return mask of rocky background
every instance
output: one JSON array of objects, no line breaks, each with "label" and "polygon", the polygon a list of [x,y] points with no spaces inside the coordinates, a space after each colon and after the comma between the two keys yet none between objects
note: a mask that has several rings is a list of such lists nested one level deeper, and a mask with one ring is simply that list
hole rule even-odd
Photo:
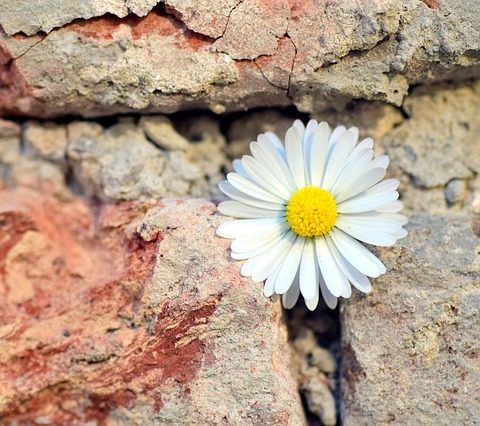
[{"label": "rocky background", "polygon": [[[480,113],[480,3],[451,0],[365,1],[225,0],[192,2],[179,0],[43,1],[10,0],[0,3],[0,250],[0,424],[94,424],[357,425],[384,424],[474,424],[480,416]],[[228,258],[228,242],[214,236],[215,227],[225,219],[216,213],[217,184],[258,133],[269,130],[282,134],[296,117],[359,126],[361,137],[374,137],[377,153],[391,156],[390,176],[399,178],[406,213],[410,218],[409,235],[392,248],[376,250],[390,272],[375,281],[371,295],[356,295],[333,313],[323,306],[311,314],[301,305],[284,315],[277,299],[264,299],[261,287],[239,276],[240,264]]]}]

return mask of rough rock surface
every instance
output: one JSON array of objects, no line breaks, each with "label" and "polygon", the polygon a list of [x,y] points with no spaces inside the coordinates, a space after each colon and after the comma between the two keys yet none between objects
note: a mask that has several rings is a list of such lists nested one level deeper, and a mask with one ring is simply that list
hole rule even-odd
[{"label": "rough rock surface", "polygon": [[408,425],[431,424],[432,420],[441,425],[474,424],[480,415],[480,347],[478,336],[480,325],[480,234],[472,216],[462,215],[439,216],[421,215],[410,219],[408,237],[399,241],[393,248],[377,251],[390,272],[375,281],[374,291],[367,297],[357,296],[342,305],[343,381],[343,420],[345,425],[396,424]]},{"label": "rough rock surface", "polygon": [[[18,186],[31,188],[63,198],[69,197],[70,191],[66,184],[65,170],[63,156],[59,156],[60,147],[65,147],[61,138],[58,145],[56,140],[51,138],[51,131],[54,127],[47,125],[43,133],[43,127],[26,125],[31,137],[28,142],[24,140],[25,149],[22,149],[22,127],[15,122],[0,119],[0,189]],[[42,158],[42,151],[49,159]]]},{"label": "rough rock surface", "polygon": [[[480,177],[479,124],[480,93],[478,80],[413,88],[400,109],[385,102],[357,100],[340,113],[331,108],[313,115],[334,125],[358,125],[361,137],[373,136],[377,154],[388,153],[392,159],[388,174],[401,180],[400,190],[406,214],[413,217],[409,237],[393,249],[378,251],[391,271],[375,283],[372,296],[357,296],[343,311],[344,352],[348,361],[340,394],[336,368],[327,350],[339,358],[340,352],[330,331],[336,327],[321,309],[308,314],[300,307],[290,314],[294,369],[307,417],[315,423],[335,424],[334,396],[347,398],[342,408],[346,424],[427,423],[438,403],[446,424],[470,424],[478,415],[475,385],[478,381],[478,346],[472,333],[478,329],[479,296],[478,252],[473,251],[480,231]],[[107,274],[113,287],[97,309],[107,309],[107,301],[121,291],[129,301],[130,287],[111,273],[111,263],[125,265],[151,242],[157,246],[168,240],[170,262],[153,270],[172,284],[135,297],[133,315],[116,318],[121,324],[121,338],[93,327],[86,312],[95,302],[87,302],[82,287],[73,296],[84,327],[67,343],[84,358],[62,358],[76,375],[62,388],[65,368],[51,379],[55,384],[37,392],[23,412],[7,407],[6,418],[23,419],[32,410],[38,423],[48,421],[59,403],[58,394],[70,398],[61,409],[84,422],[101,411],[109,422],[133,423],[139,419],[175,423],[178,415],[204,409],[206,389],[218,389],[213,404],[235,405],[239,395],[244,398],[247,387],[231,394],[222,381],[231,371],[240,370],[237,364],[219,374],[208,372],[206,362],[195,376],[193,388],[174,375],[178,387],[165,389],[167,402],[156,417],[148,407],[156,401],[150,376],[134,381],[134,409],[129,417],[130,389],[121,386],[127,379],[116,377],[105,365],[127,365],[133,355],[122,352],[128,335],[122,321],[127,321],[133,331],[149,335],[139,343],[148,348],[154,345],[151,334],[172,338],[150,327],[150,311],[161,318],[158,300],[179,298],[189,304],[198,279],[207,287],[201,264],[210,267],[204,274],[232,267],[225,254],[214,267],[210,255],[213,246],[210,240],[196,250],[189,246],[197,228],[185,230],[174,206],[167,203],[166,211],[149,201],[108,205],[109,200],[157,197],[169,194],[208,196],[215,193],[215,185],[229,166],[225,156],[238,157],[248,152],[248,142],[268,129],[282,135],[294,118],[308,119],[292,109],[252,111],[221,118],[184,112],[170,116],[145,116],[93,121],[66,119],[54,122],[0,120],[0,188],[29,187],[43,194],[22,211],[36,208],[35,212],[60,210],[61,217],[45,217],[45,213],[31,215],[34,223],[52,221],[75,239],[77,225],[83,238],[73,255],[79,264],[106,270],[97,276],[101,282]],[[56,282],[58,270],[70,289],[90,280],[88,274],[57,255],[68,239],[56,243],[54,228],[42,225],[40,241],[28,226],[23,242],[13,252],[9,282],[17,279],[8,310],[30,309],[34,286]],[[45,359],[59,355],[57,336],[46,333],[50,323],[43,316],[39,326],[29,325],[27,336],[47,346],[28,346],[36,374],[51,366]],[[180,341],[182,345],[207,326],[207,340],[215,334],[214,354],[243,343],[235,338],[254,344],[238,332],[244,323],[232,322],[233,331],[226,337],[216,333],[229,327],[209,319],[211,325],[195,324]],[[108,393],[104,381],[97,390],[83,386],[89,367],[120,392]],[[174,330],[182,329],[184,310],[178,304],[167,311]],[[266,398],[276,398],[277,389],[274,381],[251,384]],[[278,68],[265,55],[254,62],[267,75],[273,75]],[[252,374],[264,369],[266,356],[243,366]],[[117,314],[92,311],[103,328]],[[40,295],[39,303],[59,303],[54,291]],[[243,417],[239,423],[269,424],[265,417]],[[69,303],[65,320],[52,331],[78,317]],[[274,316],[272,332],[284,333],[283,324]],[[111,216],[124,218],[105,227],[100,219]],[[103,342],[101,348],[88,348],[86,337]],[[255,307],[273,309],[259,294]],[[94,196],[88,207],[75,193]],[[214,224],[219,218],[201,212],[200,217]],[[174,400],[174,393],[184,396],[182,388],[194,398]],[[283,36],[279,42],[287,52],[290,41]],[[16,369],[27,358],[9,361]],[[222,310],[223,297],[211,318]],[[48,274],[40,271],[49,264],[54,265]],[[392,330],[398,328],[399,339],[394,340]],[[45,194],[53,194],[59,201],[53,201]],[[284,73],[277,82],[284,86]],[[428,391],[434,399],[421,396]],[[11,398],[22,400],[20,392]],[[93,278],[89,288],[98,286]],[[237,277],[238,269],[229,269]]]},{"label": "rough rock surface", "polygon": [[452,179],[470,179],[480,172],[480,144],[474,142],[480,135],[480,121],[477,116],[480,108],[480,83],[458,87],[453,91],[451,86],[440,87],[435,91],[420,89],[410,98],[406,99],[404,106],[408,119],[392,131],[384,141],[384,145],[391,158],[392,162],[406,173],[412,176],[414,185],[429,188],[446,184]]},{"label": "rough rock surface", "polygon": [[450,79],[461,79],[480,75],[480,3],[459,1],[384,0],[348,2],[337,0],[203,0],[198,2],[170,0],[121,0],[81,2],[59,1],[53,3],[6,0],[0,7],[0,24],[5,32],[0,38],[0,112],[19,115],[50,117],[68,114],[86,116],[110,115],[121,112],[168,112],[191,108],[207,108],[217,113],[254,107],[295,105],[302,111],[318,111],[333,107],[342,108],[353,99],[380,100],[399,106],[413,84]]},{"label": "rough rock surface", "polygon": [[147,141],[141,129],[131,123],[122,123],[112,126],[103,133],[101,126],[83,122],[77,122],[69,125],[69,133],[71,140],[67,153],[75,171],[75,175],[87,194],[109,199],[137,199],[150,196],[159,197],[169,194],[182,195],[188,193],[191,182],[200,177],[197,169],[187,162],[183,152],[163,152]]},{"label": "rough rock surface", "polygon": [[0,187],[25,186],[65,198],[77,192],[104,200],[129,200],[153,197],[193,195],[206,196],[217,192],[217,182],[223,178],[222,171],[227,162],[224,151],[225,138],[220,131],[219,123],[207,117],[196,117],[183,120],[180,129],[184,134],[178,133],[167,118],[162,116],[142,117],[138,123],[132,118],[123,117],[116,123],[105,128],[99,123],[83,121],[73,121],[67,124],[57,124],[50,122],[26,122],[22,128],[13,121],[0,120]]},{"label": "rough rock surface", "polygon": [[26,190],[0,193],[0,329],[0,423],[5,424],[254,424],[302,425],[304,421],[290,365],[290,355],[279,303],[263,297],[261,287],[241,278],[238,273],[239,263],[230,260],[226,253],[228,242],[215,236],[214,227],[223,219],[215,214],[215,205],[199,200],[176,200],[133,202],[98,206],[79,199],[63,202]]}]

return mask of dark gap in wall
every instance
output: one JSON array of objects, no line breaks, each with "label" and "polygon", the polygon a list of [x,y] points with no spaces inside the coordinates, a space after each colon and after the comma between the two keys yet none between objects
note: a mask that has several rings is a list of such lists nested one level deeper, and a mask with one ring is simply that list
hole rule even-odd
[{"label": "dark gap in wall", "polygon": [[[336,425],[341,425],[340,412],[341,393],[340,388],[341,354],[341,331],[339,307],[333,310],[327,307],[320,296],[319,304],[316,310],[310,311],[306,308],[302,298],[292,310],[285,310],[286,319],[289,333],[289,338],[294,348],[293,341],[307,329],[313,331],[315,338],[316,345],[321,348],[325,349],[333,355],[336,363],[336,369],[334,373],[326,375],[330,384],[330,389],[335,399],[336,419]],[[310,411],[305,393],[299,385],[299,390],[307,422],[309,426],[323,426],[324,424],[318,416]],[[307,361],[310,361],[308,355],[307,353]]]},{"label": "dark gap in wall", "polygon": [[59,117],[43,118],[23,116],[11,115],[0,116],[1,119],[13,121],[21,125],[27,121],[50,122],[58,124],[67,124],[73,121],[91,121],[100,124],[104,127],[108,127],[127,117],[132,118],[137,122],[142,116],[150,116],[161,115],[167,117],[175,124],[188,118],[202,116],[210,117],[221,122],[222,133],[226,132],[234,120],[263,111],[270,111],[274,110],[293,119],[300,119],[305,122],[309,120],[310,114],[298,111],[294,106],[284,107],[273,107],[264,107],[254,108],[243,111],[238,111],[221,114],[217,114],[209,110],[199,109],[192,109],[168,113],[157,112],[151,113],[138,113],[134,112],[128,113],[123,113],[110,116],[99,116],[95,117],[76,115],[67,115]]}]

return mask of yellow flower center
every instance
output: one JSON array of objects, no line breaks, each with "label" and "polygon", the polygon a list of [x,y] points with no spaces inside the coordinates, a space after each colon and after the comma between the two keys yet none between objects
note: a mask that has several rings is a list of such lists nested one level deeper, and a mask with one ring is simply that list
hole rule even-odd
[{"label": "yellow flower center", "polygon": [[334,198],[329,191],[315,186],[307,186],[293,193],[288,203],[286,211],[286,216],[288,223],[293,231],[297,234],[304,237],[316,237],[324,235],[330,231],[336,223],[337,215],[337,206]]}]

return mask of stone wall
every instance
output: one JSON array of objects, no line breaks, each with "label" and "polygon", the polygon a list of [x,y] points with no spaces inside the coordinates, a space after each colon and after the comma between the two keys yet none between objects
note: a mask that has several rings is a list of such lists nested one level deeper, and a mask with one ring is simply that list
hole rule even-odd
[{"label": "stone wall", "polygon": [[[0,424],[224,424],[228,425],[375,424],[473,424],[480,414],[480,350],[477,333],[480,328],[480,80],[480,3],[453,0],[397,1],[250,0],[186,1],[117,0],[81,2],[8,0],[0,4],[0,276]],[[271,130],[282,136],[294,118],[310,118],[359,127],[361,137],[373,136],[377,153],[390,155],[389,177],[398,177],[410,235],[393,248],[376,250],[390,272],[373,282],[374,292],[341,303],[339,318],[322,306],[313,314],[300,305],[286,316],[276,298],[264,299],[261,286],[239,276],[240,264],[228,257],[228,243],[214,236],[215,227],[224,219],[216,213],[217,184],[258,133]]]},{"label": "stone wall", "polygon": [[446,80],[479,77],[480,21],[478,2],[426,0],[376,0],[347,2],[335,0],[203,0],[195,2],[176,0],[154,1],[149,0],[75,1],[32,2],[25,0],[7,0],[0,5],[0,25],[4,28],[0,40],[0,73],[4,82],[0,90],[0,112],[47,118],[65,115],[97,116],[128,112],[170,112],[192,108],[207,109],[219,113],[263,106],[295,106],[303,112],[321,111],[334,106],[341,109],[352,99],[380,100],[400,106],[412,85]]}]

